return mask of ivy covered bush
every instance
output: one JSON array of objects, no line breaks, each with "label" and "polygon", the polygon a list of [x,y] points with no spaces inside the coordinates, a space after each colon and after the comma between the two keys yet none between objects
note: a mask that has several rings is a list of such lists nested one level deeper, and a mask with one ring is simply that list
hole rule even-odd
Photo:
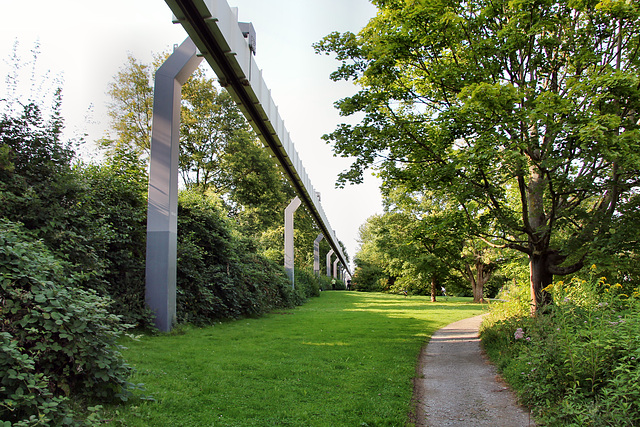
[{"label": "ivy covered bush", "polygon": [[126,399],[131,385],[126,381],[132,370],[120,356],[117,339],[125,329],[118,316],[109,313],[110,299],[97,295],[95,291],[78,288],[75,277],[65,275],[62,261],[52,255],[42,242],[33,238],[20,224],[0,218],[0,347],[0,419],[15,423],[72,424],[72,415],[65,403],[69,395],[101,400]]}]

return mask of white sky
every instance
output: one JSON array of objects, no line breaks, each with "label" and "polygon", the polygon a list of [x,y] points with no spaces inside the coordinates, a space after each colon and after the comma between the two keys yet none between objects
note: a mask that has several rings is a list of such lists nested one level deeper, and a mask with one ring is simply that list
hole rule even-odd
[{"label": "white sky", "polygon": [[[334,157],[331,149],[320,137],[348,119],[340,117],[332,105],[336,100],[355,93],[356,87],[349,83],[331,81],[328,76],[339,65],[332,57],[315,54],[311,45],[333,31],[358,31],[375,15],[376,9],[366,0],[226,0],[231,7],[238,7],[240,21],[253,23],[257,36],[257,64],[263,71],[263,75],[313,185],[322,195],[322,204],[332,226],[352,259],[357,251],[357,229],[369,216],[382,210],[377,178],[368,176],[362,185],[338,189],[334,186],[337,174],[349,166],[350,160]],[[107,85],[125,61],[128,51],[142,62],[149,63],[154,54],[168,50],[185,39],[186,33],[180,25],[172,24],[170,9],[163,0],[0,0],[0,16],[4,17],[0,30],[0,77],[7,76],[7,60],[17,39],[22,62],[28,61],[35,43],[40,42],[39,70],[63,77],[63,111],[68,139],[88,132],[90,141],[102,137],[108,125],[105,106]],[[5,96],[5,84],[0,86],[0,99]]]}]

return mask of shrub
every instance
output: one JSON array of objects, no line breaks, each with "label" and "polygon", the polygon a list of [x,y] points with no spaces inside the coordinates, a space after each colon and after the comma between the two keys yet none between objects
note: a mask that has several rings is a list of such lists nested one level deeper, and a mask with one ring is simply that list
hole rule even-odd
[{"label": "shrub", "polygon": [[193,190],[181,192],[179,200],[177,304],[178,322],[209,323],[216,320],[260,315],[276,307],[288,307],[301,304],[306,297],[303,292],[293,291],[282,268],[257,253],[251,237],[243,237],[235,231],[233,223],[226,218],[222,205],[216,198]]},{"label": "shrub", "polygon": [[2,320],[0,327],[0,341],[3,349],[0,359],[1,386],[0,391],[0,418],[12,422],[69,423],[71,414],[64,401],[71,395],[107,400],[119,398],[126,400],[131,385],[126,381],[132,370],[122,359],[116,341],[124,329],[118,317],[107,312],[111,300],[99,296],[93,291],[78,289],[73,278],[65,276],[62,262],[53,256],[43,243],[32,238],[17,224],[0,218],[0,293]]},{"label": "shrub", "polygon": [[66,261],[63,265],[69,275],[75,275],[77,285],[110,296],[115,302],[112,307],[113,311],[126,317],[127,321],[147,325],[148,315],[144,306],[144,278],[147,182],[144,167],[138,159],[124,152],[119,152],[102,166],[73,164],[73,151],[59,140],[59,132],[43,119],[38,106],[28,104],[20,117],[3,116],[0,123],[0,201],[3,205],[2,217],[22,224],[43,242],[55,256]]},{"label": "shrub", "polygon": [[316,297],[320,295],[320,285],[318,276],[316,276],[312,269],[306,268],[295,268],[295,285],[296,289],[300,291],[305,299],[312,297]]},{"label": "shrub", "polygon": [[374,263],[364,260],[356,255],[355,261],[356,266],[353,278],[352,290],[367,292],[382,292],[383,288],[380,283],[386,279],[387,279],[388,275],[384,273],[383,269]]},{"label": "shrub", "polygon": [[339,279],[333,279],[332,277],[331,282],[331,289],[336,290],[346,290],[346,283]]},{"label": "shrub", "polygon": [[332,278],[328,276],[321,274],[318,277],[319,286],[320,290],[331,290],[332,288]]},{"label": "shrub", "polygon": [[546,425],[638,425],[640,421],[640,369],[637,362],[640,357],[640,302],[636,296],[625,294],[621,285],[608,283],[604,277],[597,277],[594,265],[590,271],[588,279],[573,278],[569,283],[558,282],[546,289],[553,295],[555,303],[535,318],[527,317],[519,299],[498,306],[482,329],[481,336],[490,358],[495,361],[507,380],[518,392],[523,402],[531,406],[540,421]]},{"label": "shrub", "polygon": [[[152,322],[145,304],[145,269],[146,255],[147,179],[144,167],[138,159],[127,153],[117,153],[117,156],[107,160],[104,164],[84,166],[78,173],[80,177],[85,183],[86,190],[78,203],[78,210],[83,213],[77,217],[76,223],[86,236],[86,245],[91,246],[100,260],[99,281],[95,281],[93,288],[102,294],[110,296],[114,302],[111,309],[114,313],[121,315],[124,321],[142,326],[149,326]],[[86,270],[88,266],[81,266],[81,270]]]}]

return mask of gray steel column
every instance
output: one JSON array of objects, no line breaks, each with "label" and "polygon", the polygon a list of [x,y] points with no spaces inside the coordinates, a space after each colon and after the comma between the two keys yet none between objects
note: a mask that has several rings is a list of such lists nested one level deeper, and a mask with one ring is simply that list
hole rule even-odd
[{"label": "gray steel column", "polygon": [[332,249],[327,253],[326,258],[326,273],[327,277],[331,277],[331,258],[334,253],[334,250]]},{"label": "gray steel column", "polygon": [[336,278],[337,278],[337,265],[339,261],[339,258],[336,258],[333,263],[333,277]]},{"label": "gray steel column", "polygon": [[177,226],[178,170],[181,87],[198,66],[202,59],[196,56],[196,47],[188,37],[173,53],[156,72],[155,79],[149,178],[146,266],[146,303],[155,314],[155,323],[159,330],[166,332],[171,329],[176,319]]},{"label": "gray steel column", "polygon": [[314,243],[314,272],[318,277],[320,268],[319,265],[319,261],[320,253],[319,246],[320,242],[323,238],[323,234],[319,234],[315,240]]},{"label": "gray steel column", "polygon": [[290,203],[285,210],[285,216],[284,255],[284,266],[293,288],[295,288],[294,269],[294,213],[300,205],[301,201],[297,195]]}]

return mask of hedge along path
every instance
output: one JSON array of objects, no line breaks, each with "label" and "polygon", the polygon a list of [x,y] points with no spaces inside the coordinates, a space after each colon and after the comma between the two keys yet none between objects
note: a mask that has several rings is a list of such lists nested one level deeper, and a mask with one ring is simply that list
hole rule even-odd
[{"label": "hedge along path", "polygon": [[143,337],[138,341],[127,341],[124,356],[138,371],[131,382],[146,384],[146,394],[155,398],[155,402],[137,401],[122,407],[109,407],[103,415],[112,421],[111,425],[144,426],[150,425],[281,426],[404,425],[411,419],[413,383],[418,356],[428,337],[439,328],[454,321],[482,313],[482,307],[462,299],[431,303],[428,297],[408,297],[375,293],[339,292],[326,292],[295,309],[274,312],[259,319],[244,319],[201,328],[183,327],[171,334]]}]

